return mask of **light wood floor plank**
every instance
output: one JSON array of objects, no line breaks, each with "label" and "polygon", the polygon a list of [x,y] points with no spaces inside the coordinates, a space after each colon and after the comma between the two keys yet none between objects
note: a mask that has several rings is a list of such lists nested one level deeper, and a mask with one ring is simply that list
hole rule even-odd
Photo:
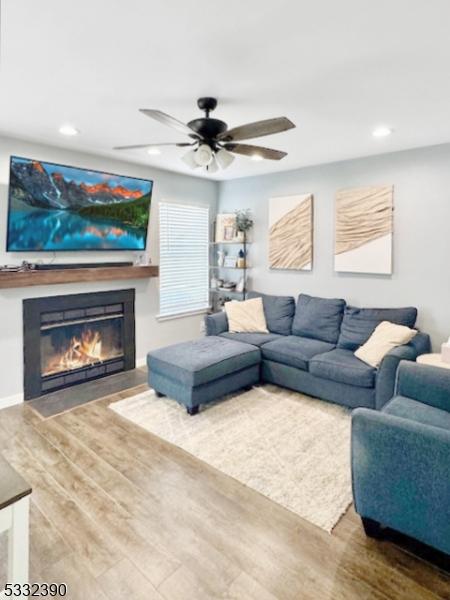
[{"label": "light wood floor plank", "polygon": [[227,600],[277,600],[276,596],[265,589],[256,581],[243,571],[234,581],[231,585],[227,595]]},{"label": "light wood floor plank", "polygon": [[163,598],[135,566],[128,560],[124,559],[100,576],[98,580],[109,600],[163,600]]},{"label": "light wood floor plank", "polygon": [[109,596],[105,594],[103,589],[99,582],[87,571],[84,560],[76,553],[72,553],[52,565],[44,570],[39,581],[46,581],[67,584],[67,596],[61,596],[61,600],[110,600]]},{"label": "light wood floor plank", "polygon": [[93,576],[97,576],[118,562],[123,557],[104,535],[102,531],[79,508],[76,504],[55,481],[24,448],[18,444],[13,452],[6,452],[5,457],[20,474],[31,484],[33,489],[32,496],[33,500],[41,511],[54,525],[67,544],[85,560],[85,566]]},{"label": "light wood floor plank", "polygon": [[[151,582],[156,586],[179,566],[179,562],[161,550],[141,535],[140,528],[132,518],[136,490],[129,498],[128,506],[118,501],[123,486],[114,494],[104,488],[105,478],[101,477],[96,481],[99,469],[98,460],[87,451],[83,452],[80,448],[74,450],[72,458],[79,461],[75,462],[62,451],[61,447],[70,453],[74,445],[73,438],[71,446],[67,435],[54,423],[44,423],[38,428],[48,443],[47,451],[50,455],[57,451],[60,459],[48,468],[49,473],[87,515],[103,529],[104,535],[112,540],[113,544],[138,567],[144,572]],[[50,444],[50,439],[56,442],[56,446]],[[81,459],[87,456],[87,462]],[[108,474],[108,469],[103,470]]]}]

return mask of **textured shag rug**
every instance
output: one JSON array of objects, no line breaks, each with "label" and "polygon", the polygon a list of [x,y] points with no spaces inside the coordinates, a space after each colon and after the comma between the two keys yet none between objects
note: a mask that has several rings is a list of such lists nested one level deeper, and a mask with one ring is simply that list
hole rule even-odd
[{"label": "textured shag rug", "polygon": [[198,415],[190,417],[183,406],[168,398],[157,398],[152,390],[111,404],[110,408],[120,415],[165,440],[179,447],[328,532],[332,530],[351,503],[350,444],[350,412],[343,407],[311,398],[305,395],[273,386],[267,385],[231,396],[219,402],[202,407]]}]

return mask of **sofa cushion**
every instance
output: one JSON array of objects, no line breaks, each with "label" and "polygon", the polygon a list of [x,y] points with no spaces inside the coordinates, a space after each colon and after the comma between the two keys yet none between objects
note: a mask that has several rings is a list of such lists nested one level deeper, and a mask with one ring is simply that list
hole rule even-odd
[{"label": "sofa cushion", "polygon": [[348,306],[345,309],[339,337],[337,344],[338,348],[343,348],[354,351],[367,341],[375,329],[381,322],[386,321],[412,328],[414,327],[417,316],[417,309],[413,307],[397,308],[360,308]]},{"label": "sofa cushion", "polygon": [[318,340],[296,336],[287,336],[264,345],[261,349],[263,358],[276,362],[295,367],[304,370],[308,370],[308,363],[313,356],[327,352],[333,349],[334,345]]},{"label": "sofa cushion", "polygon": [[263,305],[261,297],[249,300],[239,301],[234,300],[225,302],[224,307],[227,316],[229,331],[235,333],[237,332],[268,333],[267,325]]},{"label": "sofa cushion", "polygon": [[268,328],[270,332],[282,335],[291,335],[292,324],[295,312],[295,299],[291,296],[286,296],[268,295],[253,291],[250,291],[247,296],[249,299],[261,297],[263,302],[264,311]]},{"label": "sofa cushion", "polygon": [[176,344],[149,352],[147,356],[147,363],[150,371],[153,371],[192,387],[218,379],[225,375],[236,372],[259,363],[260,359],[260,350],[254,346],[216,336],[209,336],[197,340]]},{"label": "sofa cushion", "polygon": [[409,398],[401,396],[395,396],[391,401],[386,404],[382,411],[395,416],[416,421],[420,423],[450,430],[450,412],[436,408]]},{"label": "sofa cushion", "polygon": [[259,347],[266,343],[271,342],[283,337],[277,334],[269,333],[239,333],[225,332],[220,334],[220,336],[225,338],[253,345]]},{"label": "sofa cushion", "polygon": [[309,370],[313,375],[338,382],[359,387],[370,388],[374,387],[376,370],[362,361],[355,357],[352,351],[337,348],[329,352],[313,357],[309,364]]},{"label": "sofa cushion", "polygon": [[345,300],[341,299],[331,299],[315,297],[304,294],[300,294],[298,298],[292,329],[292,333],[295,335],[319,340],[333,344],[336,344],[338,339],[345,305]]},{"label": "sofa cushion", "polygon": [[402,345],[408,344],[418,332],[402,325],[398,325],[387,321],[384,321],[377,326],[372,334],[367,341],[354,352],[355,356],[364,362],[374,367],[379,367],[384,357],[395,348]]}]

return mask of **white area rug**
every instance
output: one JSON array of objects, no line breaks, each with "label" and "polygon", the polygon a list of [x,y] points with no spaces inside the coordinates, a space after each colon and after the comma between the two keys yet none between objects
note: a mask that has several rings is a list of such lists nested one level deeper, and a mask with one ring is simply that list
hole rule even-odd
[{"label": "white area rug", "polygon": [[272,386],[262,386],[202,408],[197,416],[189,416],[184,408],[169,398],[157,398],[152,390],[111,404],[110,408],[135,424],[181,448],[330,533],[351,502],[350,445],[350,412],[345,408]]}]

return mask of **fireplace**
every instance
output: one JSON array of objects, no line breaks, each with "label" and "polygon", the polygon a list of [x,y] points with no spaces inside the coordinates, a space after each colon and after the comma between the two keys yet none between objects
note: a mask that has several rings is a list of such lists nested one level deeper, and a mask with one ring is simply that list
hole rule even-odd
[{"label": "fireplace", "polygon": [[23,300],[24,334],[24,398],[28,400],[56,390],[123,371],[135,368],[135,333],[134,310],[135,290],[124,290],[31,299]]}]

